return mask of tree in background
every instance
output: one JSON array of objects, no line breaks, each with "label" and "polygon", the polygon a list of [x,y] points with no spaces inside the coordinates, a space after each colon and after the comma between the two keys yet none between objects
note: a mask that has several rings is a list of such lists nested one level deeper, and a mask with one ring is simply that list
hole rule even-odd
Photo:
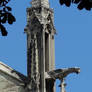
[{"label": "tree in background", "polygon": [[16,20],[14,16],[13,16],[11,12],[12,10],[12,8],[6,5],[8,4],[10,0],[0,0],[0,29],[2,36],[7,36],[8,33],[5,27],[4,26],[5,23],[12,24],[14,24],[12,23],[16,21]]},{"label": "tree in background", "polygon": [[87,10],[91,10],[92,6],[92,0],[59,0],[59,1],[61,5],[65,4],[68,8],[71,4],[72,3],[79,5],[76,7],[80,10],[82,10],[84,8]]}]

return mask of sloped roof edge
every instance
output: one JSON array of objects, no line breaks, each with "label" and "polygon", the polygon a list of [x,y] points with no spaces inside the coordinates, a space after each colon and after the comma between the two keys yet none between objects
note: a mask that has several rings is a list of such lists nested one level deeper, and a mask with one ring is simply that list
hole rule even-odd
[{"label": "sloped roof edge", "polygon": [[7,65],[0,61],[0,71],[10,76],[11,77],[15,78],[14,79],[19,81],[23,83],[27,81],[27,77],[24,75],[18,72]]}]

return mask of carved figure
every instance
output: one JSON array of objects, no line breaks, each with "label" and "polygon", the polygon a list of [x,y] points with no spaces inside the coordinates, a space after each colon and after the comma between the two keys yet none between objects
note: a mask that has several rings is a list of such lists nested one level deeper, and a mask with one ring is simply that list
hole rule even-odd
[{"label": "carved figure", "polygon": [[66,77],[68,74],[73,73],[78,73],[76,74],[80,73],[80,68],[68,68],[64,69],[59,69],[48,72],[48,74],[49,74],[51,78],[56,79],[60,79],[60,80]]},{"label": "carved figure", "polygon": [[65,89],[66,84],[64,83],[65,77],[66,77],[70,74],[72,73],[76,73],[76,74],[80,73],[80,68],[68,68],[64,69],[59,69],[48,72],[48,74],[51,78],[55,80],[58,79],[61,81],[61,84],[58,86],[61,87],[61,92],[66,92]]}]

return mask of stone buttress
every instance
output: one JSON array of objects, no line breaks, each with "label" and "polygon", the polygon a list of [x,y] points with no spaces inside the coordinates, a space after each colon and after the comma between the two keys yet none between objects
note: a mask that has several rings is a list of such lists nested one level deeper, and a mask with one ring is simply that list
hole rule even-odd
[{"label": "stone buttress", "polygon": [[55,92],[54,89],[54,81],[50,80],[46,78],[46,72],[53,70],[54,70],[55,65],[54,56],[55,58],[54,53],[54,34],[56,33],[53,22],[54,18],[53,20],[53,10],[49,8],[49,4],[48,0],[32,0],[31,2],[32,6],[31,8],[27,8],[27,24],[25,30],[25,31],[27,35],[27,65],[28,77],[30,82],[29,84],[29,88],[31,91],[32,92]]}]

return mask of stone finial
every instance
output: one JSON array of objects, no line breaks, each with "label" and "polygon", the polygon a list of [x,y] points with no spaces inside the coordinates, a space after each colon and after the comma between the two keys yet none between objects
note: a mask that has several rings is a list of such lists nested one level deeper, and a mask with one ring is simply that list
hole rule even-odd
[{"label": "stone finial", "polygon": [[49,0],[33,0],[31,1],[32,7],[43,7],[41,6],[48,8],[49,8]]}]

